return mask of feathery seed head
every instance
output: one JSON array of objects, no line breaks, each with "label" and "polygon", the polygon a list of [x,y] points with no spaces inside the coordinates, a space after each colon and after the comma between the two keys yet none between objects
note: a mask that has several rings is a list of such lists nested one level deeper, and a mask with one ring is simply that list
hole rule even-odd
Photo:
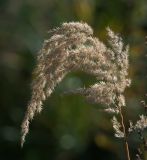
[{"label": "feathery seed head", "polygon": [[[104,104],[108,106],[115,103],[118,94],[119,92],[120,98],[119,96],[120,105],[125,105],[125,100],[122,94],[127,86],[129,86],[129,80],[127,79],[128,73],[128,49],[124,49],[122,39],[109,29],[107,29],[109,38],[109,42],[111,47],[108,47],[93,36],[93,31],[91,27],[85,23],[72,22],[70,23],[64,23],[58,28],[51,30],[49,39],[45,40],[38,56],[36,68],[35,67],[32,88],[32,96],[30,101],[28,105],[26,114],[22,124],[22,135],[21,144],[23,145],[26,136],[29,130],[29,123],[33,118],[35,114],[40,112],[42,108],[43,101],[50,96],[54,89],[57,84],[70,72],[77,70],[79,70],[94,76],[97,78],[98,82],[88,88],[80,88],[72,93],[80,94],[86,97],[87,100],[92,102]],[[118,107],[113,109],[118,113]]]}]

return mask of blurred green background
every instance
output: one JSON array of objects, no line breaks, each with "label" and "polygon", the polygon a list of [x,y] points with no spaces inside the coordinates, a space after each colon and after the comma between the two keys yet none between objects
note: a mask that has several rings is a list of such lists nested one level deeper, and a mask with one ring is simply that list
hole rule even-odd
[{"label": "blurred green background", "polygon": [[[0,3],[0,89],[0,160],[6,160],[10,159],[21,160],[107,160],[124,160],[123,141],[114,137],[113,129],[110,120],[112,116],[102,112],[103,106],[99,105],[88,104],[82,96],[63,95],[63,92],[70,89],[86,86],[95,83],[95,78],[82,73],[77,73],[69,74],[56,88],[53,94],[44,104],[44,108],[41,114],[35,117],[30,127],[30,131],[23,149],[20,148],[20,127],[31,92],[30,86],[31,80],[31,73],[35,65],[37,53],[41,48],[44,39],[48,38],[47,30],[57,26],[64,22],[75,21],[82,21],[86,22],[93,27],[95,36],[99,37],[100,40],[106,42],[106,32],[105,28],[108,26],[116,32],[120,33],[124,39],[124,42],[130,44],[130,76],[132,79],[132,83],[131,87],[127,89],[125,93],[127,100],[127,108],[125,108],[125,116],[135,122],[138,116],[143,111],[139,104],[147,91],[147,60],[145,56],[147,52],[145,45],[145,35],[147,35],[147,0],[1,0]],[[135,134],[130,137],[130,147],[132,160],[134,159],[135,153],[140,141]]]}]

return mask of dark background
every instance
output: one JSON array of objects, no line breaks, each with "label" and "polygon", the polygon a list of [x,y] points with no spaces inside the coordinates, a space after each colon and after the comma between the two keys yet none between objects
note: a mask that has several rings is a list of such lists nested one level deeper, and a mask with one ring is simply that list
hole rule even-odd
[{"label": "dark background", "polygon": [[[31,74],[35,65],[37,53],[41,48],[44,39],[48,38],[47,30],[57,26],[64,22],[75,21],[82,21],[86,22],[93,27],[95,36],[99,37],[100,41],[106,41],[106,27],[108,26],[116,32],[120,33],[124,39],[124,42],[130,44],[130,76],[132,79],[132,83],[131,87],[127,89],[125,93],[127,101],[127,106],[124,110],[126,119],[133,119],[134,123],[143,110],[140,106],[140,100],[144,99],[144,96],[147,91],[147,63],[145,41],[145,37],[147,34],[147,0],[1,0],[0,3],[0,160],[7,160],[11,159],[20,160],[103,160],[124,160],[124,152],[122,140],[115,138],[112,126],[110,120],[113,116],[102,112],[103,106],[88,104],[82,96],[65,95],[61,94],[66,90],[86,86],[95,83],[94,77],[80,73],[69,74],[56,88],[53,94],[44,104],[44,108],[41,114],[35,117],[31,124],[29,134],[26,138],[26,142],[22,150],[20,146],[20,127],[31,92],[30,86],[31,80]],[[137,147],[140,143],[136,135],[131,135],[129,141],[132,159],[134,159]],[[128,120],[126,120],[126,124],[128,125]]]}]

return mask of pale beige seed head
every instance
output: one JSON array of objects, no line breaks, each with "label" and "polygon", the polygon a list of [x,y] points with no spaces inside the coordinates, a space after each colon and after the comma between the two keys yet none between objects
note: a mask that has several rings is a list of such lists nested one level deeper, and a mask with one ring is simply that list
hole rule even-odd
[{"label": "pale beige seed head", "polygon": [[[40,112],[42,108],[43,101],[50,96],[57,84],[61,82],[64,77],[70,72],[78,70],[95,76],[98,82],[87,88],[81,88],[72,92],[85,96],[88,101],[92,101],[96,103],[100,103],[104,104],[108,106],[115,103],[118,92],[121,96],[128,85],[129,86],[127,77],[128,73],[128,51],[126,48],[124,51],[122,40],[119,36],[115,35],[110,29],[108,29],[109,41],[111,47],[107,47],[106,45],[99,41],[99,39],[93,36],[93,31],[91,27],[85,23],[75,22],[71,22],[69,23],[64,23],[58,28],[54,29],[49,32],[49,38],[44,41],[42,49],[41,49],[37,59],[37,64],[33,74],[32,91],[32,96],[27,108],[26,114],[22,124],[22,133],[21,144],[23,145],[26,136],[29,130],[29,123],[33,118],[35,114]],[[122,95],[120,99],[121,104],[126,103]],[[117,113],[119,108],[113,108]]]}]

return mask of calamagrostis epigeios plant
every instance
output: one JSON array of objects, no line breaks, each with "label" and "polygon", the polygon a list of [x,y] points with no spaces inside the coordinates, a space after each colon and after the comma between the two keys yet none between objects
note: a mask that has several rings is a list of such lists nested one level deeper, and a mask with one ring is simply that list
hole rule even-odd
[{"label": "calamagrostis epigeios plant", "polygon": [[[37,59],[37,65],[34,71],[33,77],[32,90],[32,96],[27,108],[26,114],[22,124],[22,129],[21,146],[25,142],[25,137],[29,130],[29,123],[33,118],[35,114],[39,113],[42,109],[43,102],[46,98],[50,96],[54,89],[57,84],[70,72],[77,70],[93,75],[97,78],[97,83],[92,85],[88,88],[80,88],[72,92],[85,96],[87,100],[92,102],[105,104],[107,106],[106,111],[110,112],[121,113],[121,107],[125,105],[125,99],[123,95],[124,90],[130,83],[128,78],[127,80],[128,70],[128,47],[124,47],[122,40],[119,36],[115,34],[109,28],[107,29],[109,40],[108,38],[109,45],[107,46],[100,42],[98,38],[94,37],[92,28],[85,23],[72,22],[70,23],[64,23],[58,28],[54,29],[49,32],[50,38],[44,41],[43,46]],[[123,137],[125,133],[124,134],[124,130],[120,132],[120,126],[123,123],[118,123],[116,117],[113,118],[113,125],[115,130],[118,137]]]}]

